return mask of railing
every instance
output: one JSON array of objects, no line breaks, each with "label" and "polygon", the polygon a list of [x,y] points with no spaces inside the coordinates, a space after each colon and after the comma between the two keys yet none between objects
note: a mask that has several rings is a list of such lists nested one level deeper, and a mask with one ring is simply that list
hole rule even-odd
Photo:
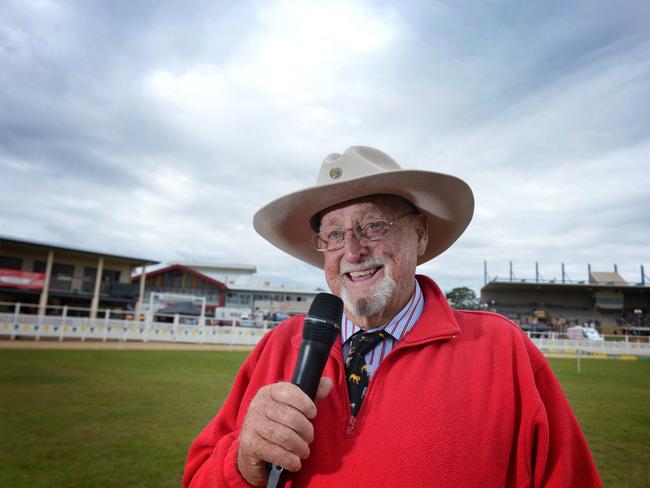
[{"label": "railing", "polygon": [[205,344],[245,345],[254,346],[268,330],[270,323],[261,328],[253,327],[245,327],[236,322],[229,326],[221,327],[217,326],[193,325],[178,323],[153,322],[149,323],[105,318],[92,319],[85,317],[61,317],[0,313],[0,337],[13,340],[22,337],[38,340],[42,339],[55,340],[72,340],[166,342]]},{"label": "railing", "polygon": [[621,357],[634,356],[650,357],[650,342],[647,336],[606,336],[605,339],[615,337],[617,340],[572,340],[563,338],[545,337],[534,337],[531,339],[540,350],[545,353],[576,354],[598,357],[623,356]]},{"label": "railing", "polygon": [[[0,313],[0,338],[12,340],[23,337],[38,340],[72,340],[166,342],[205,344],[245,345],[254,346],[270,328],[274,327],[277,323],[268,321],[258,323],[248,320],[233,321],[232,325],[222,326],[186,323],[189,321],[197,321],[197,317],[187,317],[176,315],[170,318],[174,323],[156,321],[150,322],[112,318],[109,311],[99,318],[77,317],[63,315],[48,315],[42,316],[19,313],[19,307],[12,313]],[[573,340],[560,337],[556,332],[544,333],[529,333],[532,340],[543,353],[577,354],[598,357],[618,356],[623,357],[650,357],[650,336],[625,336],[617,335],[605,336],[605,340]]]},{"label": "railing", "polygon": [[[53,305],[47,305],[45,311],[46,316],[61,316],[65,317],[69,315],[73,315],[77,317],[89,317],[91,312],[90,308],[84,307],[80,307]],[[13,312],[13,314],[37,314],[39,310],[39,305],[37,304],[14,302],[0,302],[0,313],[4,312],[7,313]],[[107,309],[102,308],[98,310],[98,316],[110,318],[116,318],[125,317],[134,313],[134,311]]]}]

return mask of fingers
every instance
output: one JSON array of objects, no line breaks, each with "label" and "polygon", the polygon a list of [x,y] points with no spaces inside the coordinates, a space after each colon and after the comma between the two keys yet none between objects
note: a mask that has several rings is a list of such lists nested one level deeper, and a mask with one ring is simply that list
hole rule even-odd
[{"label": "fingers", "polygon": [[289,427],[285,433],[284,429],[278,428],[277,432],[270,432],[269,435],[263,435],[268,440],[283,445],[294,440],[291,432],[308,443],[313,442],[313,426],[309,420],[299,411],[292,407],[285,404],[278,404],[276,408],[267,408],[265,412],[268,419],[276,423],[273,427],[284,426]]},{"label": "fingers", "polygon": [[[300,470],[302,460],[310,455],[309,445],[314,439],[313,427],[310,420],[316,416],[316,407],[309,397],[296,386],[289,383],[277,383],[261,388],[251,402],[242,427],[239,438],[238,467],[245,479],[253,485],[263,483],[268,473],[267,463],[279,465],[290,471]],[[331,381],[329,385],[325,384],[322,388],[327,390],[331,389]]]},{"label": "fingers", "polygon": [[285,404],[290,406],[302,413],[306,417],[310,419],[314,418],[316,415],[316,408],[313,401],[301,390],[297,386],[290,383],[286,383],[282,382],[269,385],[269,392],[272,399],[279,403]]}]

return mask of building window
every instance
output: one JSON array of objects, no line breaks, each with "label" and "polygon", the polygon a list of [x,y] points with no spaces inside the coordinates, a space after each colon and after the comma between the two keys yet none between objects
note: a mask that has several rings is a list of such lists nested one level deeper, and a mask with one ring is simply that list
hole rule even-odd
[{"label": "building window", "polygon": [[21,270],[22,266],[22,260],[23,259],[9,256],[0,256],[0,269]]},{"label": "building window", "polygon": [[102,282],[108,282],[112,283],[119,282],[120,272],[121,271],[117,270],[104,269],[102,273]]},{"label": "building window", "polygon": [[[89,293],[93,293],[97,271],[97,267],[84,267],[84,275],[82,283],[82,292]],[[102,283],[101,292],[107,292],[110,284],[119,282],[120,272],[119,270],[104,269],[102,272]]]},{"label": "building window", "polygon": [[[55,262],[52,266],[50,282],[49,285],[52,290],[67,291],[71,290],[74,271],[74,266]],[[46,262],[44,261],[38,260],[34,262],[33,269],[34,272],[42,273],[46,273]]]},{"label": "building window", "polygon": [[229,293],[227,303],[229,305],[250,305],[252,296],[251,294],[241,293]]}]

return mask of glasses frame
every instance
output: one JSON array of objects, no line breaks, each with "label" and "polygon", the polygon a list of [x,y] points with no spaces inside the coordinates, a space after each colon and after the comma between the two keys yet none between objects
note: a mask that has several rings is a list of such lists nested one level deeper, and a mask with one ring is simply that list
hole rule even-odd
[{"label": "glasses frame", "polygon": [[[320,249],[317,244],[319,239],[327,243],[330,242],[320,237],[321,233],[320,232],[313,235],[311,239],[311,243],[316,250],[320,252],[336,251],[342,249],[345,245],[345,236],[348,231],[352,231],[354,236],[359,242],[364,241],[368,241],[373,242],[386,240],[391,234],[391,230],[394,223],[410,215],[416,214],[416,211],[411,210],[411,211],[393,219],[394,220],[389,221],[385,219],[379,219],[370,221],[362,226],[358,223],[353,227],[344,229],[340,229],[343,233],[343,237],[337,247],[333,248]],[[379,222],[384,222],[387,224],[388,228],[386,235],[376,238],[372,238],[360,236],[357,229],[362,229],[367,226]]]}]

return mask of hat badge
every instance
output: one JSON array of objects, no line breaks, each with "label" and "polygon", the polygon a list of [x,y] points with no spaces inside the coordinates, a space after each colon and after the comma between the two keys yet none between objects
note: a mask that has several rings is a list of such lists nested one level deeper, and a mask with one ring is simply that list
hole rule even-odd
[{"label": "hat badge", "polygon": [[330,170],[329,174],[332,179],[336,179],[340,177],[342,174],[342,169],[339,167],[334,167]]}]

